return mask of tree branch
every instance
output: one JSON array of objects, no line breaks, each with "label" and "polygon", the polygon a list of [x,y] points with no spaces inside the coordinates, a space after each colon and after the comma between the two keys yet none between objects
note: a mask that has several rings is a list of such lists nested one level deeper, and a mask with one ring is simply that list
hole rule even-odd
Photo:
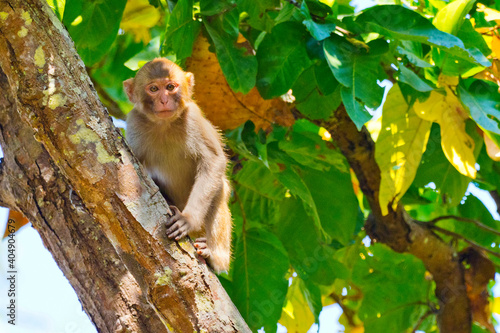
[{"label": "tree branch", "polygon": [[458,216],[450,215],[446,215],[448,216],[441,216],[434,219],[428,222],[423,222],[424,224],[427,223],[431,224],[433,228],[437,222],[448,219],[454,219],[458,221],[469,223],[476,225],[477,227],[486,231],[494,234],[498,236],[500,236],[500,231],[499,231],[488,226],[476,220]]},{"label": "tree branch", "polygon": [[482,250],[489,253],[494,256],[498,258],[500,258],[500,254],[486,247],[480,245],[475,242],[470,240],[463,236],[459,234],[437,226],[433,225],[429,227],[434,230],[438,231],[442,233],[464,241],[472,246]]},{"label": "tree branch", "polygon": [[100,332],[114,332],[118,329],[131,332],[251,332],[215,276],[197,258],[195,250],[189,241],[172,242],[166,238],[165,224],[168,206],[156,186],[140,166],[102,106],[68,34],[44,0],[0,0],[1,21],[0,30],[0,140],[5,155],[0,174],[0,202],[25,214],[40,233],[45,244],[76,291],[85,309]]},{"label": "tree branch", "polygon": [[330,132],[334,141],[348,161],[359,181],[361,189],[370,205],[372,212],[367,221],[365,227],[367,233],[372,239],[383,242],[398,252],[407,252],[413,254],[421,260],[432,275],[436,283],[436,295],[439,301],[438,323],[441,333],[469,333],[472,325],[470,304],[466,292],[463,267],[455,250],[426,228],[413,221],[400,204],[395,211],[389,204],[389,214],[384,216],[381,211],[379,202],[380,170],[375,160],[374,153],[375,146],[366,128],[358,131],[342,104],[335,112],[334,117],[328,121],[315,121],[316,124],[325,128]]}]

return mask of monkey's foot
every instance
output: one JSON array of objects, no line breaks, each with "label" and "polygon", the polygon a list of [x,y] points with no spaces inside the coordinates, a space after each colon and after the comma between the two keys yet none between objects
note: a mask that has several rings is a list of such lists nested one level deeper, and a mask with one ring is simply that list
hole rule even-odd
[{"label": "monkey's foot", "polygon": [[198,254],[202,256],[202,257],[206,259],[210,257],[210,251],[207,245],[207,242],[206,238],[197,238],[194,243],[194,245],[196,249]]}]

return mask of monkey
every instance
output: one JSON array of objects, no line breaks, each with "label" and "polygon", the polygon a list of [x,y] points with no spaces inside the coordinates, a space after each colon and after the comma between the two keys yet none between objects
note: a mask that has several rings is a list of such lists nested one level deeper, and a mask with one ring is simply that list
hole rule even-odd
[{"label": "monkey", "polygon": [[232,218],[228,205],[231,190],[226,174],[227,160],[221,135],[217,129],[206,119],[193,99],[194,77],[192,73],[185,72],[176,64],[166,58],[156,58],[140,68],[135,77],[123,82],[125,92],[134,106],[127,116],[126,138],[133,153],[138,158],[170,204],[173,215],[166,218],[167,236],[171,239],[179,240],[187,235],[195,238],[194,245],[197,251],[217,273],[229,270],[231,251]]}]

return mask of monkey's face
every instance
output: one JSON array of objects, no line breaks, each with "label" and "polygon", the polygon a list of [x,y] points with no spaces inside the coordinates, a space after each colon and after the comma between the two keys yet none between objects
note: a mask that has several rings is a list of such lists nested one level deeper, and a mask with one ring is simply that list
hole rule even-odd
[{"label": "monkey's face", "polygon": [[143,103],[146,110],[150,110],[156,117],[163,118],[169,118],[173,116],[179,108],[180,99],[179,84],[173,80],[166,78],[152,79],[148,84],[145,85],[143,99]]},{"label": "monkey's face", "polygon": [[159,120],[159,119],[170,122],[181,116],[185,109],[186,103],[191,101],[194,82],[193,74],[184,72],[181,68],[171,61],[163,58],[156,58],[143,66],[138,72],[134,79],[129,79],[123,82],[125,90],[131,102],[135,104],[136,109],[144,114],[153,121]]}]

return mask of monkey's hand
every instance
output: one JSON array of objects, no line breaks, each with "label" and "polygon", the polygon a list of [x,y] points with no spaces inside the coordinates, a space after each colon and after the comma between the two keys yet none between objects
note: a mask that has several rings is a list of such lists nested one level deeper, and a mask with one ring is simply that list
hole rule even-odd
[{"label": "monkey's hand", "polygon": [[171,239],[175,238],[175,240],[179,240],[184,237],[188,235],[192,228],[192,225],[189,220],[188,215],[182,214],[178,208],[174,206],[169,206],[172,211],[174,215],[168,217],[166,222],[167,232],[167,236]]}]

